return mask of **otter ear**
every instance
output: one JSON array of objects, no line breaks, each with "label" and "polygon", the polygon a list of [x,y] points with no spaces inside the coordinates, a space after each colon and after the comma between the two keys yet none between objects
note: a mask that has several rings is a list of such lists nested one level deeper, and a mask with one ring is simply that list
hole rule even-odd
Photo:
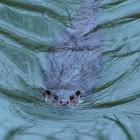
[{"label": "otter ear", "polygon": [[46,89],[44,94],[45,100],[46,103],[48,100],[47,96],[50,96],[51,94],[51,90],[47,89],[47,91]]},{"label": "otter ear", "polygon": [[51,94],[51,90],[48,89],[46,90],[44,95],[46,96],[46,95],[50,96]]},{"label": "otter ear", "polygon": [[76,93],[77,96],[82,97],[82,95],[81,91],[77,90]]}]

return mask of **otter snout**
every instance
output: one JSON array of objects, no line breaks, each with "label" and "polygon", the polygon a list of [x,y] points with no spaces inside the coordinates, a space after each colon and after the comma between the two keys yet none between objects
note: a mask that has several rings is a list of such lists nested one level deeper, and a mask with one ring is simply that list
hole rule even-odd
[{"label": "otter snout", "polygon": [[61,100],[59,102],[60,107],[61,106],[65,106],[69,105],[69,101]]}]

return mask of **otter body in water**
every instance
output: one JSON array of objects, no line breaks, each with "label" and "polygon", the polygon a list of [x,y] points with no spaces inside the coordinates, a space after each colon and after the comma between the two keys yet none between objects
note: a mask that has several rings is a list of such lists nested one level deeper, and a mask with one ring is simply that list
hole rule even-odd
[{"label": "otter body in water", "polygon": [[94,0],[83,0],[79,11],[75,19],[70,23],[70,27],[65,28],[63,32],[58,35],[55,39],[53,51],[47,53],[46,58],[47,56],[47,68],[46,66],[47,71],[43,70],[43,77],[45,85],[45,90],[44,94],[45,98],[45,101],[51,104],[58,106],[73,106],[79,104],[82,95],[92,91],[95,86],[97,82],[98,72],[100,71],[101,63],[102,52],[100,48],[101,44],[101,37],[100,33],[96,30],[98,22],[98,11],[99,3]]}]

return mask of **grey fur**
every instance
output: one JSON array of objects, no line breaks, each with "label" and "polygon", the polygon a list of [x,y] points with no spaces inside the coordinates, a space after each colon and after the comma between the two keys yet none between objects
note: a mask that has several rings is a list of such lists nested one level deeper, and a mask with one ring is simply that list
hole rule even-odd
[{"label": "grey fur", "polygon": [[[71,93],[75,94],[76,90],[81,90],[83,95],[91,91],[96,85],[98,78],[98,74],[101,68],[102,56],[102,51],[100,46],[102,45],[102,39],[101,35],[99,31],[94,32],[98,24],[98,15],[99,1],[91,0],[83,0],[81,6],[81,7],[75,19],[70,23],[70,27],[65,28],[63,32],[62,32],[54,39],[53,46],[53,51],[47,53],[46,57],[47,59],[47,67],[46,65],[47,72],[47,74],[45,70],[43,70],[43,77],[46,90],[47,89],[49,89],[59,96],[60,100],[59,101],[65,97],[65,100],[69,100],[69,97]],[[75,104],[75,105],[79,103],[79,98],[78,100]],[[49,98],[47,97],[45,93],[45,98]]]}]

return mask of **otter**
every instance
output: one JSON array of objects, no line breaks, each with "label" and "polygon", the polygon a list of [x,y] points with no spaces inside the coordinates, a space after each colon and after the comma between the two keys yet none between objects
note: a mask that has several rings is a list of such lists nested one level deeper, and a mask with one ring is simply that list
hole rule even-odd
[{"label": "otter", "polygon": [[99,1],[93,0],[82,0],[81,6],[76,17],[70,22],[70,26],[66,28],[55,37],[53,44],[53,46],[49,52],[47,52],[46,57],[47,61],[47,65],[41,67],[43,77],[44,85],[44,90],[43,92],[45,101],[55,106],[66,106],[68,107],[78,105],[82,96],[92,92],[93,88],[95,88],[98,80],[98,74],[101,68],[102,58],[101,42],[102,42],[100,31],[97,30],[98,26],[98,15]]}]

